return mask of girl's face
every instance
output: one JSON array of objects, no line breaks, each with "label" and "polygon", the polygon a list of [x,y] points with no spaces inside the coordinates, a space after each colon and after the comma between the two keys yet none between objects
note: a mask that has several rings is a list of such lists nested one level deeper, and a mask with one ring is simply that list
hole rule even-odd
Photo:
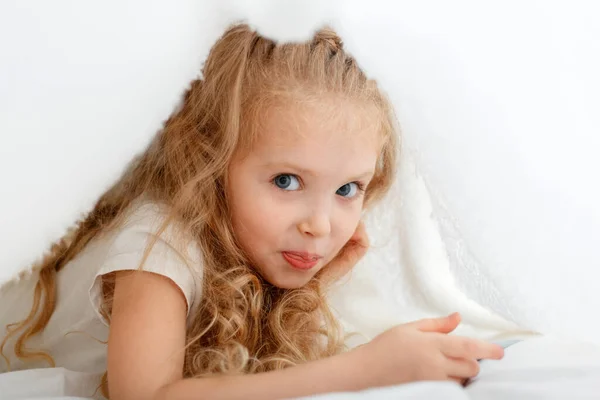
[{"label": "girl's face", "polygon": [[274,108],[264,114],[261,131],[251,151],[235,157],[228,170],[227,189],[234,231],[237,239],[263,277],[272,284],[281,288],[297,288],[307,284],[312,277],[329,263],[352,236],[360,220],[365,189],[372,178],[381,148],[380,139],[372,124],[360,115],[368,114],[357,105],[341,105],[339,100],[334,106],[333,102],[310,106]]}]

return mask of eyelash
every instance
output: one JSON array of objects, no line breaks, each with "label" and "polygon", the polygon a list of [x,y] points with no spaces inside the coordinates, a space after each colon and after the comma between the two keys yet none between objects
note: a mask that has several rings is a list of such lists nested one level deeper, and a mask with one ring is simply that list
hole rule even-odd
[{"label": "eyelash", "polygon": [[349,182],[356,184],[359,192],[364,193],[366,189],[365,184],[363,182],[357,181],[353,181],[355,182]]},{"label": "eyelash", "polygon": [[[287,175],[295,177],[300,183],[302,188],[303,183],[301,178],[297,175],[292,173],[278,173],[271,178],[270,181],[272,185],[279,189],[276,184],[275,183],[275,179],[279,176],[283,175]],[[357,189],[360,194],[364,194],[365,190],[366,190],[366,186],[363,182],[359,181],[352,181],[354,182],[349,182],[343,185],[342,186],[353,183],[357,185]],[[346,198],[342,196],[341,197],[347,200],[351,200],[354,198]]]}]

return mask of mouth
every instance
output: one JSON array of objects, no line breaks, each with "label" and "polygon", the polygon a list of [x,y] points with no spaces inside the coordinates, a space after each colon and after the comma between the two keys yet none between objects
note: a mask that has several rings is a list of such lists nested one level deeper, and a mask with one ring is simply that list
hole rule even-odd
[{"label": "mouth", "polygon": [[281,253],[283,257],[293,268],[301,270],[309,270],[313,268],[319,261],[322,257],[318,255],[305,252],[285,251]]}]

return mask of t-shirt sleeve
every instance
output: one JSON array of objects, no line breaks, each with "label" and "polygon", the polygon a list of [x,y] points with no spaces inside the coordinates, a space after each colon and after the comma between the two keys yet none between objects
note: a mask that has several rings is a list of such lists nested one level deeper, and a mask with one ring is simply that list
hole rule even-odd
[{"label": "t-shirt sleeve", "polygon": [[[141,270],[154,273],[168,278],[180,289],[186,300],[188,315],[201,296],[202,261],[198,245],[191,244],[183,252],[180,245],[176,244],[175,240],[181,240],[181,236],[175,236],[176,225],[168,225],[164,231],[158,234],[166,214],[160,205],[152,204],[145,204],[135,209],[126,219],[121,228],[108,239],[108,246],[104,260],[94,277],[90,292],[90,300],[96,313],[104,323],[109,325],[100,312],[103,299],[102,277],[107,274],[118,271],[133,270]],[[154,241],[152,248],[147,247]]]}]

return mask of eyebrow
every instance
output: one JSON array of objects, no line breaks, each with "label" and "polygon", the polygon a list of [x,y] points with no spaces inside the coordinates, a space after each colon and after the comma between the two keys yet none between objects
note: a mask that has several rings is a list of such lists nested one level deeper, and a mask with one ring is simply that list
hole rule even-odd
[{"label": "eyebrow", "polygon": [[[285,171],[294,172],[300,174],[304,174],[309,175],[315,177],[321,174],[317,172],[309,169],[303,168],[288,162],[273,162],[263,164],[264,168],[265,167],[276,169],[281,169]],[[351,178],[347,181],[356,181],[370,177],[375,174],[373,170],[368,170],[363,173]]]}]

